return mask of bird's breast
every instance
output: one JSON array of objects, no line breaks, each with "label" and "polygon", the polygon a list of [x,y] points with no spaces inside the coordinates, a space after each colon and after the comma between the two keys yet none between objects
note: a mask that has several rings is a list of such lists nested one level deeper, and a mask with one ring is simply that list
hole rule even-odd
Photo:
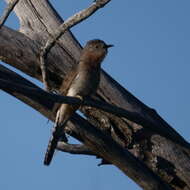
[{"label": "bird's breast", "polygon": [[100,71],[93,71],[89,72],[88,70],[82,70],[84,71],[79,71],[72,83],[68,91],[67,95],[70,96],[74,96],[78,95],[84,97],[84,96],[88,96],[95,92],[97,89],[99,83],[100,77]]}]

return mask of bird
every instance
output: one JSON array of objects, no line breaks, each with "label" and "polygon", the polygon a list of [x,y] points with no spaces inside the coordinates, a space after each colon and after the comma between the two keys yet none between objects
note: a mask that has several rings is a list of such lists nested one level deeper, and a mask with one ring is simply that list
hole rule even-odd
[{"label": "bird", "polygon": [[[109,48],[114,45],[108,45],[103,41],[99,39],[95,39],[87,42],[82,51],[78,64],[76,64],[66,76],[60,88],[60,95],[62,95],[80,98],[82,100],[87,97],[95,93],[98,87],[100,80],[101,64],[107,54]],[[67,140],[64,130],[67,122],[72,115],[80,106],[78,105],[61,104],[58,109],[56,116],[55,123],[53,129],[51,138],[50,138],[44,160],[44,165],[50,165],[59,140],[61,139],[66,142]]]}]

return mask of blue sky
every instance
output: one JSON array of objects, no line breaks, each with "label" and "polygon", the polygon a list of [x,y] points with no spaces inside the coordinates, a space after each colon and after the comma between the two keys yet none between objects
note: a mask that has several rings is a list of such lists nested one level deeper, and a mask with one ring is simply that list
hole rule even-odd
[{"label": "blue sky", "polygon": [[[189,53],[190,47],[190,28],[189,24],[190,14],[189,10],[190,4],[190,0],[162,0],[158,1],[146,0],[127,0],[123,1],[111,1],[104,9],[100,10],[87,20],[73,28],[72,31],[83,46],[89,39],[99,38],[104,40],[108,43],[116,45],[110,51],[103,64],[103,68],[126,88],[147,105],[156,109],[161,116],[168,122],[183,136],[190,142],[189,132],[190,133],[189,125],[190,121],[189,113],[190,101],[190,87],[189,83],[190,79],[190,57]],[[113,166],[107,166],[97,167],[98,161],[93,157],[71,155],[64,153],[57,152],[53,161],[50,167],[43,166],[44,153],[46,148],[50,133],[51,123],[47,123],[47,119],[26,105],[12,97],[0,91],[0,113],[1,117],[0,138],[1,159],[0,160],[0,189],[9,190],[14,189],[44,189],[48,190],[63,187],[69,190],[77,189],[86,190],[92,189],[107,190],[123,189],[125,188],[137,190],[140,188]],[[63,1],[53,0],[51,1],[59,13],[64,19],[76,12],[88,6],[92,1],[87,0],[79,1],[72,0],[68,1]],[[18,21],[13,13],[5,24],[13,28],[18,29]],[[4,1],[0,0],[0,15],[5,5]],[[29,78],[31,80],[36,83],[36,80]]]}]

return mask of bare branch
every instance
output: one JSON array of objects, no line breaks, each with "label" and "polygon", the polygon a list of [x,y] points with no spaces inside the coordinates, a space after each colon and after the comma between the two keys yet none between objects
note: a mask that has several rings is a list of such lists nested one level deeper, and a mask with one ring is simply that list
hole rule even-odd
[{"label": "bare branch", "polygon": [[50,91],[50,87],[48,83],[48,77],[46,63],[46,59],[47,55],[53,46],[56,42],[64,33],[66,31],[72,27],[86,19],[99,9],[103,7],[112,0],[96,0],[98,1],[94,1],[91,6],[77,13],[68,19],[62,24],[60,26],[56,32],[54,36],[49,38],[45,45],[42,49],[40,55],[40,59],[41,67],[43,82],[47,91]]},{"label": "bare branch", "polygon": [[58,141],[57,150],[58,150],[69,153],[73,154],[77,154],[90,155],[96,156],[96,154],[91,151],[87,146],[80,144],[69,144],[62,141],[60,141],[59,143]]},{"label": "bare branch", "polygon": [[20,0],[14,0],[12,1],[11,1],[5,9],[2,16],[1,15],[0,22],[0,30],[2,26],[3,26],[11,12],[19,1]]},{"label": "bare branch", "polygon": [[110,104],[102,101],[96,100],[89,98],[82,101],[78,98],[70,97],[66,96],[62,96],[50,93],[47,92],[42,89],[38,88],[32,88],[27,86],[21,85],[19,85],[13,82],[0,79],[0,88],[4,89],[4,88],[18,92],[20,92],[24,94],[25,95],[31,96],[35,96],[39,98],[46,98],[46,100],[50,100],[54,102],[72,104],[94,107],[115,115],[119,117],[124,117],[136,123],[141,125],[151,131],[157,133],[166,138],[176,143],[181,145],[189,150],[190,148],[190,144],[183,139],[183,137],[178,134],[173,128],[168,125],[167,127],[165,126],[160,125],[160,124],[155,126],[155,124],[143,117],[137,113],[128,111],[124,109]]},{"label": "bare branch", "polygon": [[[77,127],[77,128],[83,137],[84,141],[84,144],[90,148],[93,152],[98,152],[100,155],[102,157],[107,161],[115,165],[122,170],[125,174],[129,176],[134,180],[139,179],[138,184],[142,187],[147,190],[156,190],[163,189],[165,190],[174,189],[164,182],[149,169],[146,165],[142,164],[142,162],[133,156],[128,150],[123,148],[110,137],[110,136],[103,133],[98,129],[96,128],[87,121],[81,117],[74,113],[74,117],[70,118],[74,125],[75,124],[80,124],[75,126]],[[148,185],[147,181],[149,181]]]},{"label": "bare branch", "polygon": [[[96,128],[87,121],[76,114],[74,114],[71,119],[71,122],[68,122],[72,124],[72,128],[79,134],[82,139],[84,144],[92,151],[96,153],[102,157],[107,161],[115,165],[123,171],[127,175],[137,182],[141,186],[145,189],[149,190],[158,189],[172,189],[167,185],[147,167],[139,160],[134,157],[129,151],[118,144],[108,135],[105,134],[100,130]],[[45,96],[42,99],[38,96],[34,97],[33,93],[26,96],[23,92],[23,98],[18,98],[20,99],[30,105],[31,105],[31,100],[39,102],[37,110],[41,110],[42,106],[52,110],[52,106],[49,107],[49,103],[52,104],[52,101]],[[35,87],[35,86],[30,83],[28,84],[27,80],[21,77],[17,74],[7,69],[4,68],[0,74],[1,78],[10,82],[16,80],[17,84],[22,84]],[[7,92],[14,95],[14,94],[18,95],[19,93],[14,86],[9,87],[3,86],[7,89],[3,89]],[[37,87],[35,88],[43,91]],[[46,94],[50,94],[44,91]],[[52,120],[54,119],[51,115]],[[25,101],[28,99],[30,101]],[[14,73],[14,75],[10,74]],[[1,81],[0,85],[2,85]],[[24,81],[20,80],[23,79]],[[22,93],[19,94],[22,95]]]}]

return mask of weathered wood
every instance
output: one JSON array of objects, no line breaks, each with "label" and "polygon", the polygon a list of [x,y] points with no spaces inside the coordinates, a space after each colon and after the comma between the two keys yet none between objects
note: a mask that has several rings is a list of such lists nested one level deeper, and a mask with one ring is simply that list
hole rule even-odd
[{"label": "weathered wood", "polygon": [[[190,168],[189,164],[190,160],[189,151],[181,149],[182,147],[160,136],[148,131],[128,120],[123,119],[107,114],[101,112],[94,109],[83,109],[90,122],[94,124],[99,128],[108,134],[109,134],[122,146],[129,149],[135,156],[142,160],[142,161],[165,181],[172,185],[176,189],[190,189],[190,176],[188,172]],[[37,1],[35,0],[26,1],[20,0],[20,2],[15,9],[16,13],[20,20],[21,24],[20,30],[23,34],[10,30],[4,27],[0,32],[0,58],[5,62],[19,69],[33,77],[41,81],[41,74],[39,64],[39,51],[40,47],[50,35],[54,35],[54,31],[62,22],[62,20],[52,8],[46,0]],[[134,112],[151,121],[156,126],[160,125],[164,127],[168,125],[154,110],[150,109],[122,87],[102,70],[101,83],[100,88],[96,97],[119,106],[120,106],[129,111]],[[80,55],[81,48],[79,44],[70,32],[66,32],[63,36],[52,50],[48,58],[48,67],[50,74],[51,84],[53,88],[59,90],[59,86],[64,78],[64,75],[70,67],[72,65],[76,63]]]},{"label": "weathered wood", "polygon": [[[143,188],[149,190],[153,190],[153,189],[157,190],[162,189],[168,190],[172,189],[166,184],[145,165],[139,160],[134,157],[129,151],[118,144],[109,136],[105,134],[100,130],[91,125],[91,124],[75,113],[71,119],[72,123],[70,122],[71,127],[74,131],[80,135],[80,137],[87,147],[96,155],[105,159],[119,168],[128,176],[132,178],[135,181]],[[53,107],[54,103],[50,99],[42,98],[30,94],[24,93],[24,95],[19,91],[18,86],[24,85],[40,90],[39,88],[17,74],[2,66],[0,66],[0,88],[24,102],[43,114],[49,116],[49,119],[55,120],[55,115]],[[15,85],[14,87],[15,81],[16,81],[18,85],[15,89]],[[3,85],[3,81],[5,81],[5,85]]]},{"label": "weathered wood", "polygon": [[[29,87],[25,85],[20,85],[17,83],[13,81],[10,82],[6,80],[0,78],[0,88],[7,90],[16,91],[14,92],[20,93],[26,96],[31,96],[37,99],[41,99],[45,98],[47,101],[51,101],[55,103],[62,103],[75,105],[82,106],[86,106],[94,108],[96,108],[105,112],[110,113],[121,118],[122,117],[123,117],[138,124],[143,126],[146,129],[152,132],[161,132],[155,127],[153,127],[153,124],[148,120],[147,120],[136,113],[132,112],[130,112],[124,109],[110,104],[105,102],[90,98],[90,97],[85,99],[82,101],[78,98],[63,96],[58,95],[50,93],[47,92],[39,88],[35,88]],[[173,128],[169,129],[172,135],[175,137],[172,133],[173,133]],[[168,137],[163,135],[166,135],[164,133],[160,135],[162,135],[165,137]]]}]

